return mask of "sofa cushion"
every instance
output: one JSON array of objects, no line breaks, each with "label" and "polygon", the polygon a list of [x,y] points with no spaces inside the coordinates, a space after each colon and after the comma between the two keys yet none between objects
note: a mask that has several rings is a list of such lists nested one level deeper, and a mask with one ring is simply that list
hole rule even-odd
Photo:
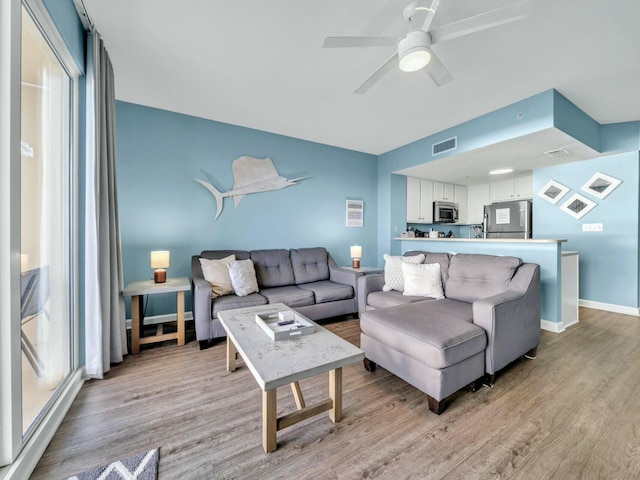
[{"label": "sofa cushion", "polygon": [[199,260],[204,279],[211,285],[212,289],[211,297],[213,298],[234,293],[234,291],[229,274],[228,265],[230,263],[236,261],[235,255],[230,255],[220,259],[213,259],[199,258]]},{"label": "sofa cushion", "polygon": [[441,369],[460,362],[484,350],[487,343],[486,334],[483,329],[472,323],[472,308],[471,304],[446,298],[442,299],[413,303],[388,309],[366,311],[361,314],[360,323],[361,329],[364,334],[435,369]]},{"label": "sofa cushion", "polygon": [[418,264],[423,262],[425,257],[422,253],[414,256],[405,257],[403,256],[392,256],[384,253],[383,257],[385,261],[384,272],[384,276],[385,282],[383,288],[384,291],[390,291],[394,290],[403,292],[404,288],[403,272],[401,266],[403,262],[414,264]]},{"label": "sofa cushion", "polygon": [[325,248],[318,247],[316,248],[290,249],[290,254],[295,280],[295,284],[302,284],[329,279],[328,254]]},{"label": "sofa cushion", "polygon": [[256,279],[256,275],[253,263],[251,259],[232,262],[228,264],[229,274],[235,294],[240,297],[258,292],[258,284]]},{"label": "sofa cushion", "polygon": [[277,287],[262,289],[260,290],[260,294],[264,296],[270,304],[279,303],[283,303],[293,308],[302,306],[313,305],[315,302],[313,292],[299,288],[293,284],[288,286]]},{"label": "sofa cushion", "polygon": [[327,280],[321,281],[297,285],[300,288],[314,293],[316,303],[322,303],[349,299],[354,297],[354,289],[349,285],[342,284]]},{"label": "sofa cushion", "polygon": [[507,290],[510,282],[516,270],[523,263],[520,258],[508,256],[496,256],[481,254],[456,254],[451,257],[450,262],[448,276],[445,286],[445,294],[447,298],[468,302],[473,302],[479,299],[489,297]]},{"label": "sofa cushion", "polygon": [[250,252],[241,250],[206,250],[201,252],[200,257],[208,259],[219,259],[233,255],[235,256],[236,260],[244,260],[250,258]]},{"label": "sofa cushion", "polygon": [[285,249],[272,249],[270,250],[254,250],[250,252],[255,267],[257,280],[260,288],[269,288],[290,285],[294,285],[294,276],[290,258],[289,251]]},{"label": "sofa cushion", "polygon": [[212,301],[212,317],[216,319],[217,312],[232,309],[264,305],[268,303],[266,298],[258,293],[254,293],[243,297],[239,297],[235,295],[220,296]]},{"label": "sofa cushion", "polygon": [[440,266],[438,263],[428,264],[410,264],[405,262],[402,265],[404,284],[404,290],[403,295],[410,296],[418,296],[436,298],[434,299],[444,298],[442,283]]},{"label": "sofa cushion", "polygon": [[416,296],[406,296],[403,292],[395,291],[383,292],[385,291],[376,291],[369,293],[367,299],[367,305],[375,309],[386,308],[407,304],[428,299],[428,297]]}]

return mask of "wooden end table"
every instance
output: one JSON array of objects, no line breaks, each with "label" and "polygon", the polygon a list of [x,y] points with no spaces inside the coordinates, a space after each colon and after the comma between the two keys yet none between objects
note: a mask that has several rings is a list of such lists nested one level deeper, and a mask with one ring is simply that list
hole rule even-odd
[{"label": "wooden end table", "polygon": [[[180,277],[178,278],[168,278],[164,283],[156,283],[152,280],[136,281],[129,284],[123,291],[123,296],[131,296],[131,346],[132,354],[139,353],[141,345],[159,342],[167,340],[177,339],[178,346],[183,346],[185,343],[184,292],[191,289],[188,277]],[[144,295],[149,295],[174,292],[177,294],[177,332],[167,333],[163,333],[163,323],[169,323],[164,321],[158,325],[158,329],[155,335],[140,337],[144,316]]]}]

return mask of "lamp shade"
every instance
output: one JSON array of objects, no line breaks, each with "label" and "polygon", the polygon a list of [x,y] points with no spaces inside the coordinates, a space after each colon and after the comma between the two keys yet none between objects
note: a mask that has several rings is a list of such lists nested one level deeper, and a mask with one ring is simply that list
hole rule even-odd
[{"label": "lamp shade", "polygon": [[162,269],[170,267],[170,251],[151,251],[151,268],[158,269]]},{"label": "lamp shade", "polygon": [[350,254],[351,258],[361,258],[362,256],[362,247],[358,245],[355,245],[350,247]]}]

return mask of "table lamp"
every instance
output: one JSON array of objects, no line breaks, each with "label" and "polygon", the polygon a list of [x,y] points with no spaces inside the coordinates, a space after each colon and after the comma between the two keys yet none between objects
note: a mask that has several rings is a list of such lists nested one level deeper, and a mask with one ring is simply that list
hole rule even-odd
[{"label": "table lamp", "polygon": [[352,267],[355,268],[360,268],[360,259],[362,256],[362,247],[358,245],[355,245],[350,247],[350,255],[352,258]]},{"label": "table lamp", "polygon": [[170,251],[151,251],[151,268],[155,269],[154,274],[154,279],[155,283],[164,283],[166,280],[166,270],[170,265]]}]

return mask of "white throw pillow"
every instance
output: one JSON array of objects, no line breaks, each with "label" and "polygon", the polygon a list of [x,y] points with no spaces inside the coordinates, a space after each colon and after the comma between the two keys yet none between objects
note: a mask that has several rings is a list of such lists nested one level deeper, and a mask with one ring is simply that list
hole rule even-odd
[{"label": "white throw pillow", "polygon": [[230,255],[220,259],[211,259],[199,258],[204,278],[212,287],[212,298],[217,298],[217,297],[234,293],[234,291],[229,274],[228,265],[230,263],[236,261],[235,255]]},{"label": "white throw pillow", "polygon": [[404,288],[403,272],[401,266],[404,263],[415,264],[419,264],[423,262],[425,258],[425,254],[421,254],[413,256],[392,256],[384,253],[383,257],[385,261],[384,274],[385,283],[383,287],[383,291],[388,291],[395,290],[403,292]]},{"label": "white throw pillow", "polygon": [[255,270],[253,262],[249,259],[229,263],[228,267],[232,285],[236,295],[242,297],[253,293],[258,292],[258,285]]},{"label": "white throw pillow", "polygon": [[441,279],[441,269],[439,263],[414,265],[414,264],[403,263],[401,266],[403,272],[404,282],[404,290],[403,295],[412,296],[417,296],[430,297],[435,299],[444,298],[444,296]]}]

